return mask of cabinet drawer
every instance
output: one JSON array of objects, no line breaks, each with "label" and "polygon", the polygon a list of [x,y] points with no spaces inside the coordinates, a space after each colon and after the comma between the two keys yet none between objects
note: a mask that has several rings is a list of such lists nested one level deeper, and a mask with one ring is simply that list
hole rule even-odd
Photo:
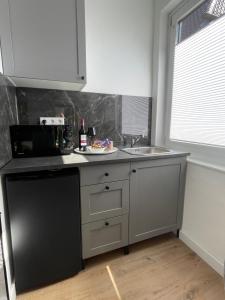
[{"label": "cabinet drawer", "polygon": [[103,253],[122,247],[129,245],[128,244],[128,215],[124,215],[122,216],[116,217],[90,223],[82,225],[82,233],[83,255],[84,259]]},{"label": "cabinet drawer", "polygon": [[99,220],[106,218],[109,218],[121,215],[127,213],[129,208],[129,180],[124,180],[126,181],[121,181],[102,184],[81,187],[81,198],[82,224]]},{"label": "cabinet drawer", "polygon": [[130,164],[128,163],[122,164],[108,164],[99,166],[94,166],[84,167],[80,168],[80,174],[81,186],[96,184],[121,180],[129,179]]}]

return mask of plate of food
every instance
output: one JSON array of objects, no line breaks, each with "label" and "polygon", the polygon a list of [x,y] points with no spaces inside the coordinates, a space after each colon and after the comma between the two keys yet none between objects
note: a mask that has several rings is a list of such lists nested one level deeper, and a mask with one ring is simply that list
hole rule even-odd
[{"label": "plate of food", "polygon": [[94,149],[90,147],[92,146],[88,146],[86,151],[80,151],[79,148],[76,148],[74,151],[79,154],[88,155],[102,155],[111,154],[119,150],[117,149],[119,148],[114,147],[111,149],[106,149],[108,148],[102,149]]},{"label": "plate of food", "polygon": [[113,147],[113,142],[107,139],[105,140],[98,140],[94,141],[92,145],[86,147],[86,151],[80,151],[79,148],[76,148],[74,151],[77,153],[87,155],[102,155],[111,154],[117,151],[118,151],[118,149],[117,147]]}]

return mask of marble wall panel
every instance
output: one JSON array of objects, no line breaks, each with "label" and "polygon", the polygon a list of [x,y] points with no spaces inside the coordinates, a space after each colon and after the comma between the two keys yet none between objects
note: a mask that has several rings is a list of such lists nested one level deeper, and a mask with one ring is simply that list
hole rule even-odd
[{"label": "marble wall panel", "polygon": [[[37,89],[29,88],[17,88],[18,113],[20,124],[39,124],[40,117],[49,117],[64,116],[66,124],[73,125],[74,131],[74,139],[76,146],[78,141],[78,132],[80,125],[80,119],[85,118],[85,127],[96,127],[98,138],[111,138],[117,146],[122,146],[127,143],[128,145],[131,136],[126,133],[123,133],[122,126],[122,117],[128,115],[121,112],[124,107],[128,107],[130,101],[132,101],[132,97],[125,96],[82,92]],[[150,143],[151,111],[151,99],[149,98],[133,97],[137,104],[139,103],[148,101],[148,118],[145,122],[146,130],[146,137],[141,139],[140,143],[145,145]],[[134,114],[138,112],[138,107],[132,106],[135,109]],[[122,101],[128,101],[127,105],[122,105]],[[132,126],[132,120],[128,121]],[[133,118],[134,122],[138,118]],[[135,124],[131,127],[134,128]]]},{"label": "marble wall panel", "polygon": [[17,124],[17,116],[16,93],[16,89],[6,77],[1,74],[0,75],[0,168],[6,164],[12,157],[11,152],[11,147],[9,131],[9,126],[15,124]]}]

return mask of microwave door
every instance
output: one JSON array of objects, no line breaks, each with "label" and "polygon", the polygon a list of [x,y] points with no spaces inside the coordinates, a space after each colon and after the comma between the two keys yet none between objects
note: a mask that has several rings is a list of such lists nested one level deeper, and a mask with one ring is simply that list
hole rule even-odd
[{"label": "microwave door", "polygon": [[58,151],[57,146],[57,131],[55,127],[53,126],[41,126],[37,128],[36,129],[33,135],[33,145],[34,153],[37,155],[48,155],[57,154]]},{"label": "microwave door", "polygon": [[23,157],[29,156],[33,151],[33,146],[32,135],[30,131],[18,131],[20,132],[16,132],[16,133],[13,140],[14,140],[13,149],[14,153],[15,153],[19,156],[25,156]]}]

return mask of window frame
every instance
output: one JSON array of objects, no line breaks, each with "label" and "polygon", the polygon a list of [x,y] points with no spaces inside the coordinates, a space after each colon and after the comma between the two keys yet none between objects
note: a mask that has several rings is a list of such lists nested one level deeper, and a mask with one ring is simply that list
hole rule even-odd
[{"label": "window frame", "polygon": [[0,74],[4,75],[2,74],[4,74],[3,65],[2,51],[1,46],[1,40],[0,43]]},{"label": "window frame", "polygon": [[182,151],[189,152],[196,158],[210,162],[219,164],[218,163],[222,164],[221,159],[223,160],[225,165],[225,146],[217,146],[191,142],[185,141],[174,140],[170,139],[170,129],[171,123],[172,103],[173,83],[174,71],[174,60],[176,40],[176,29],[177,23],[181,20],[202,3],[205,0],[184,0],[169,16],[169,23],[170,25],[168,31],[168,48],[167,71],[167,75],[165,107],[165,125],[164,129],[165,135],[165,143],[167,147]]}]

